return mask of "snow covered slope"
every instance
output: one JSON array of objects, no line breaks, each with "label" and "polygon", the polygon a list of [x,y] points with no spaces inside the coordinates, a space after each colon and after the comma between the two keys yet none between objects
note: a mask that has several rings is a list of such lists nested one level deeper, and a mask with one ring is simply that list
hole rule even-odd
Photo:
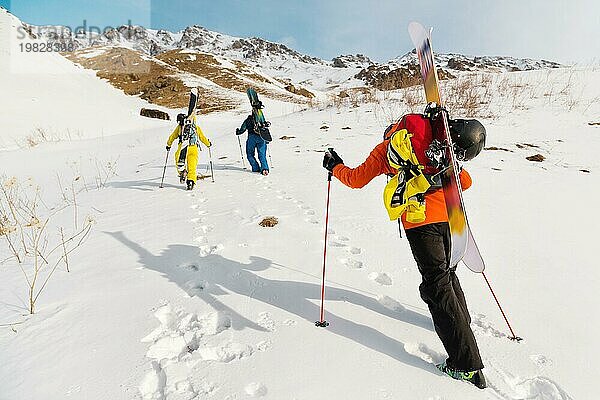
[{"label": "snow covered slope", "polygon": [[124,96],[116,89],[97,78],[93,72],[76,66],[58,54],[22,51],[20,45],[35,42],[26,40],[16,40],[20,21],[0,8],[0,84],[3,96],[0,117],[0,124],[2,128],[0,135],[0,149],[26,146],[41,142],[106,136],[127,132],[142,130],[162,124],[139,116],[140,108],[149,104],[137,98]]},{"label": "snow covered slope", "polygon": [[[314,321],[318,319],[326,175],[320,164],[324,149],[334,146],[348,165],[358,165],[379,141],[386,122],[378,104],[297,111],[297,105],[267,102],[265,112],[272,123],[272,174],[265,178],[243,169],[234,132],[244,116],[231,111],[199,117],[200,125],[214,144],[215,184],[205,178],[191,194],[178,185],[174,167],[168,165],[165,189],[159,189],[168,126],[141,127],[123,135],[69,142],[45,143],[30,149],[0,152],[2,171],[23,180],[33,176],[49,206],[61,203],[56,173],[69,183],[78,175],[93,183],[95,172],[93,159],[118,159],[118,173],[104,189],[83,191],[78,198],[79,215],[93,214],[96,221],[91,239],[70,259],[71,271],[58,270],[39,301],[38,314],[27,316],[23,305],[26,285],[17,265],[8,261],[0,266],[0,399],[287,399],[588,399],[597,396],[592,362],[600,357],[597,341],[600,325],[593,315],[600,278],[594,255],[600,218],[593,207],[600,202],[598,150],[600,143],[598,121],[599,69],[508,74],[495,86],[490,117],[483,120],[488,130],[488,150],[466,166],[474,178],[474,186],[464,194],[472,228],[486,260],[488,275],[523,343],[509,342],[506,327],[481,277],[461,267],[458,272],[473,316],[473,327],[482,352],[489,388],[483,391],[440,375],[432,364],[445,356],[418,291],[419,276],[405,239],[399,238],[397,225],[388,221],[380,197],[386,179],[380,176],[362,191],[349,190],[334,180],[332,186],[326,312],[329,328],[315,328]],[[50,79],[40,79],[36,90],[55,93],[55,97],[39,97],[40,110],[62,101],[72,106],[69,90],[55,90]],[[138,117],[111,108],[102,114],[114,126],[139,126]],[[532,94],[526,104],[516,104],[497,88],[515,86]],[[30,116],[24,108],[15,108],[1,124],[17,124]],[[280,223],[271,229],[257,225],[266,216],[276,216]],[[83,117],[94,118],[96,108],[75,108]],[[208,153],[200,154],[200,172],[206,173]],[[546,158],[540,164],[525,159],[537,152]],[[25,97],[16,86],[8,86],[12,98]],[[61,214],[56,222],[69,224],[72,214]],[[113,103],[133,101],[117,92]],[[83,74],[83,86],[97,79]],[[6,259],[6,247],[0,247],[0,260]],[[563,83],[550,89],[547,82]]]},{"label": "snow covered slope", "polygon": [[[386,179],[381,176],[359,192],[332,182],[326,300],[327,329],[314,327],[319,313],[326,179],[321,163],[324,149],[334,146],[348,165],[357,166],[377,143],[390,120],[412,110],[405,91],[386,92],[378,101],[307,109],[296,104],[265,98],[265,111],[273,134],[271,175],[264,177],[244,170],[235,131],[246,115],[236,110],[199,116],[199,124],[212,142],[215,182],[200,180],[194,193],[182,190],[170,159],[164,188],[158,189],[165,160],[164,143],[174,124],[139,118],[142,100],[128,96],[56,54],[22,54],[10,39],[20,22],[0,10],[0,81],[4,97],[0,105],[0,175],[15,176],[25,189],[39,185],[44,203],[40,212],[58,211],[49,229],[68,226],[90,214],[96,222],[88,242],[70,257],[70,273],[61,264],[39,299],[36,315],[27,315],[27,282],[0,240],[0,400],[43,399],[164,399],[468,399],[547,400],[594,399],[598,390],[593,362],[599,358],[600,321],[593,317],[600,281],[596,260],[600,163],[597,155],[600,144],[600,70],[596,67],[475,75],[469,77],[484,95],[464,94],[486,102],[476,108],[450,102],[453,111],[478,112],[488,131],[487,150],[467,165],[475,184],[464,194],[472,228],[487,263],[487,273],[522,343],[508,341],[506,326],[480,275],[461,267],[458,272],[473,318],[472,326],[481,349],[489,386],[484,392],[439,374],[433,364],[444,359],[444,352],[418,293],[420,278],[405,239],[399,238],[397,224],[389,222],[380,198]],[[286,74],[309,75],[321,67],[324,78],[334,67],[295,58]],[[65,201],[64,186],[79,190],[76,213],[59,208]],[[23,145],[38,127],[52,134],[32,148]],[[117,169],[104,186],[97,184],[108,162]],[[260,227],[258,222],[272,215],[280,221],[274,228]],[[208,174],[208,152],[201,151],[199,171]],[[342,60],[358,70],[367,59],[346,57]],[[455,93],[463,88],[459,85],[444,81],[444,93]],[[228,95],[243,100],[243,94],[233,90]],[[217,61],[227,64],[228,57],[218,55]],[[187,58],[197,50],[184,50]]]}]

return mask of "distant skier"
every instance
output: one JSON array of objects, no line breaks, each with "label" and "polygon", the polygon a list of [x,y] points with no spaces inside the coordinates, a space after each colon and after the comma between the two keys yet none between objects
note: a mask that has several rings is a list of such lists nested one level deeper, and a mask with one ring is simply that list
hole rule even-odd
[{"label": "distant skier", "polygon": [[199,146],[200,141],[207,147],[211,147],[211,142],[205,136],[200,128],[197,124],[195,114],[187,119],[185,114],[178,114],[177,119],[178,125],[167,140],[166,150],[169,151],[175,139],[178,139],[178,147],[175,156],[175,160],[181,184],[186,182],[187,190],[192,190],[197,180],[197,170]]},{"label": "distant skier", "polygon": [[[447,361],[436,366],[443,372],[456,379],[467,381],[482,389],[486,387],[485,378],[481,370],[483,365],[475,338],[470,326],[471,320],[463,292],[456,274],[456,265],[450,265],[451,238],[443,190],[433,160],[428,158],[440,153],[440,143],[432,140],[432,132],[429,117],[419,114],[409,114],[388,128],[384,134],[384,140],[373,149],[367,159],[358,167],[349,169],[335,151],[326,152],[322,165],[345,185],[354,188],[362,188],[378,175],[385,174],[392,178],[384,190],[384,201],[391,220],[401,218],[412,252],[422,278],[419,288],[421,297],[427,304],[432,316],[435,329],[448,354]],[[485,128],[476,120],[450,120],[452,137],[455,141],[455,151],[459,160],[466,161],[475,157],[483,148],[485,141]],[[470,175],[464,169],[459,173],[462,189],[470,188],[472,181]]]},{"label": "distant skier", "polygon": [[[266,155],[268,142],[263,137],[271,138],[270,134],[267,128],[257,128],[253,115],[251,113],[242,124],[241,127],[236,129],[236,135],[241,135],[248,130],[248,134],[246,142],[246,152],[247,158],[251,166],[253,172],[259,172],[265,175],[269,175],[269,167]],[[255,157],[256,152],[258,156],[258,163]],[[257,130],[262,129],[262,133]]]}]

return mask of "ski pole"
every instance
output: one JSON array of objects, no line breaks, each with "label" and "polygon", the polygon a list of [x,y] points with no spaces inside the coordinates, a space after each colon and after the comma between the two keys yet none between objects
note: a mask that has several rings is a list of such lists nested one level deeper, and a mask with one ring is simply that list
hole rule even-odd
[{"label": "ski pole", "polygon": [[213,163],[212,158],[211,149],[212,148],[208,147],[209,155],[209,162],[211,173],[211,179],[213,183],[215,182],[214,178]]},{"label": "ski pole", "polygon": [[495,301],[499,308],[505,321],[507,324],[510,331],[512,335],[513,336],[508,339],[515,341],[520,342],[518,341],[524,340],[520,337],[516,336],[503,310],[491,286],[489,281],[486,276],[484,272],[482,271],[481,273],[485,280],[493,296]]},{"label": "ski pole", "polygon": [[163,184],[166,171],[168,161],[169,151],[168,149],[166,155],[165,163],[161,180],[161,184],[160,184],[159,188],[163,188]]},{"label": "ski pole", "polygon": [[[324,247],[323,264],[322,275],[321,298],[320,317],[319,321],[315,321],[315,326],[320,327],[326,327],[330,324],[324,319],[324,304],[325,284],[326,262],[326,252],[327,248],[328,228],[329,208],[330,200],[330,191],[332,176],[332,172],[328,172],[327,178],[328,182],[327,189],[326,214],[325,224]],[[333,150],[331,147],[329,150]]]},{"label": "ski pole", "polygon": [[243,169],[246,169],[244,161],[244,158],[242,148],[241,141],[239,135],[237,136],[240,150],[241,157]]}]

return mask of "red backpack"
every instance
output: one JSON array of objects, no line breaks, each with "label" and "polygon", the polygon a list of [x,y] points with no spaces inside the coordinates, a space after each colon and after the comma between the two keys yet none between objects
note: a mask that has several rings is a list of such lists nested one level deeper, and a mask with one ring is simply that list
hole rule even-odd
[{"label": "red backpack", "polygon": [[435,174],[438,170],[430,165],[430,160],[425,153],[433,140],[433,136],[430,121],[428,118],[421,114],[406,114],[398,121],[388,127],[384,133],[384,140],[390,139],[394,133],[405,128],[412,136],[410,140],[412,145],[413,151],[419,161],[419,163],[426,168],[422,171],[427,175]]}]

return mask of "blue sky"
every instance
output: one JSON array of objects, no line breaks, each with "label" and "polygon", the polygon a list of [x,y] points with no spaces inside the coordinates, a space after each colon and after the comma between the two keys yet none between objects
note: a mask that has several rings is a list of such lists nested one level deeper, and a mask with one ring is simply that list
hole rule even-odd
[{"label": "blue sky", "polygon": [[254,36],[285,43],[302,52],[328,59],[340,54],[363,53],[378,61],[383,61],[409,51],[411,47],[406,28],[411,19],[435,28],[433,38],[434,50],[442,52],[457,52],[475,55],[509,55],[520,57],[542,58],[564,62],[583,62],[598,61],[600,54],[600,0],[482,0],[478,1],[452,0],[405,1],[399,0],[290,0],[186,0],[110,0],[106,1],[60,0],[0,0],[0,4],[25,21],[34,24],[61,24],[73,27],[80,26],[85,18],[88,25],[115,26],[131,21],[135,24],[176,31],[188,25],[197,24],[221,32],[241,37]]}]

